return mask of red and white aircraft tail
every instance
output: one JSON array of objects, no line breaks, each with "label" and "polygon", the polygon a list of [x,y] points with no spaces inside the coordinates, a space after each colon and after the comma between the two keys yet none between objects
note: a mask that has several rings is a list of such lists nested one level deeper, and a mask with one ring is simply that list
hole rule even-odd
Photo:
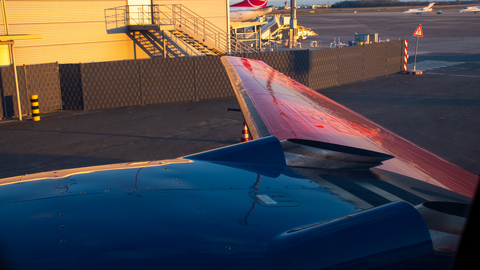
[{"label": "red and white aircraft tail", "polygon": [[273,6],[267,6],[268,0],[244,0],[244,1],[234,4],[230,6],[230,22],[240,22],[244,21],[251,20],[259,16],[265,15],[273,10]]},{"label": "red and white aircraft tail", "polygon": [[267,5],[268,0],[245,0],[243,1],[232,5],[229,7],[248,7],[257,8],[266,7]]}]

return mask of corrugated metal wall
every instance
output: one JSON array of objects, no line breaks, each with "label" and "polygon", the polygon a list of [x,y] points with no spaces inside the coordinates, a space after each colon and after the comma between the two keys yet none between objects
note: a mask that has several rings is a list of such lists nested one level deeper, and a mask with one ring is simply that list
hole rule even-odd
[{"label": "corrugated metal wall", "polygon": [[227,27],[227,6],[228,2],[224,0],[212,0],[208,1],[190,0],[153,0],[153,3],[162,5],[171,4],[181,4],[194,12],[203,18],[212,23],[221,29],[228,34]]},{"label": "corrugated metal wall", "polygon": [[[17,67],[22,98],[22,106],[29,107],[29,94],[40,94],[40,112],[61,108],[60,101],[63,102],[63,110],[89,110],[118,107],[230,97],[234,96],[233,90],[219,56],[205,56],[168,59],[152,59],[73,64],[52,64],[25,66]],[[370,78],[395,73],[402,71],[404,41],[393,41],[393,42],[311,51],[305,50],[236,55],[263,61],[277,70],[305,85],[316,90],[332,86],[345,84]],[[0,68],[2,92],[2,117],[16,115],[16,98],[13,80],[13,69],[9,67]],[[23,113],[30,112],[28,107]]]},{"label": "corrugated metal wall", "polygon": [[[95,1],[51,1],[6,1],[6,8],[10,34],[40,34],[43,39],[27,40],[19,40],[15,42],[15,55],[17,64],[32,64],[52,62],[69,63],[108,61],[128,59],[134,59],[133,42],[125,33],[107,34],[105,23],[104,10],[110,8],[127,4],[125,0]],[[3,31],[3,24],[0,30]]]}]

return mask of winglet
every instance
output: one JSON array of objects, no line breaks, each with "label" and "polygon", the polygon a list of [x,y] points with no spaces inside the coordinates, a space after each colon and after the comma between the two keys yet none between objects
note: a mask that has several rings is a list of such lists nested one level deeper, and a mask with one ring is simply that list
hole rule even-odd
[{"label": "winglet", "polygon": [[[241,110],[253,139],[263,138],[271,135],[266,126],[255,107],[242,82],[242,80],[237,73],[234,67],[234,58],[225,56],[221,56],[221,61],[225,68],[235,93],[238,102]],[[241,63],[248,65],[248,61],[254,61],[256,60],[247,59],[249,60]],[[255,75],[251,74],[253,76]]]}]

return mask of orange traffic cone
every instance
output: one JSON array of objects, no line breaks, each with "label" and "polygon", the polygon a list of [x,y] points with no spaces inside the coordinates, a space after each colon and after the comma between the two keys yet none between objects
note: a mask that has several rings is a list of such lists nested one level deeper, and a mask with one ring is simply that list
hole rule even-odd
[{"label": "orange traffic cone", "polygon": [[245,142],[249,141],[248,129],[246,124],[244,120],[242,135],[240,142]]}]

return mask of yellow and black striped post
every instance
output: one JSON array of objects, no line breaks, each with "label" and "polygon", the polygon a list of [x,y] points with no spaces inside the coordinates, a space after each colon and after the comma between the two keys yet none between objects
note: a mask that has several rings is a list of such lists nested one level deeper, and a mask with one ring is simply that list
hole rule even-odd
[{"label": "yellow and black striped post", "polygon": [[38,95],[31,95],[31,99],[32,117],[33,121],[40,121],[39,104],[38,99]]}]

